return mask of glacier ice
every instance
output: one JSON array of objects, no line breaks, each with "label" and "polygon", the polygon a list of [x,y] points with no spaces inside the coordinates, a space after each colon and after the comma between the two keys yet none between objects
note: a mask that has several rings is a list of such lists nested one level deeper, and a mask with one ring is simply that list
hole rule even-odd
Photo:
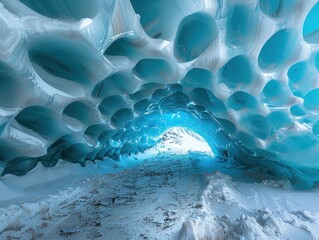
[{"label": "glacier ice", "polygon": [[319,3],[314,0],[182,0],[94,0],[89,2],[82,0],[49,0],[45,1],[17,0],[0,0],[0,157],[3,174],[24,175],[40,162],[49,168],[55,166],[59,159],[83,165],[88,161],[102,160],[106,157],[117,159],[119,155],[139,152],[153,146],[163,132],[172,127],[185,127],[203,136],[215,153],[223,154],[229,161],[288,178],[294,183],[302,187],[311,186],[318,181],[319,125],[319,22]]}]

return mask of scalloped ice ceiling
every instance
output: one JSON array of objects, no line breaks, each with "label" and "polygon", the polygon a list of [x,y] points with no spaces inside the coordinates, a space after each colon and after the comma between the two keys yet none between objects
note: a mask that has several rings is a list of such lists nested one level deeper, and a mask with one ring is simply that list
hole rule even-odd
[{"label": "scalloped ice ceiling", "polygon": [[139,152],[153,146],[158,140],[158,136],[171,127],[178,126],[189,128],[204,137],[215,153],[222,155],[230,161],[288,178],[294,183],[302,187],[310,186],[319,180],[319,2],[311,0],[115,0],[73,0],[0,0],[0,158],[4,174],[24,175],[40,161],[46,166],[53,167],[59,159],[82,164],[107,157],[116,159],[119,155]]}]

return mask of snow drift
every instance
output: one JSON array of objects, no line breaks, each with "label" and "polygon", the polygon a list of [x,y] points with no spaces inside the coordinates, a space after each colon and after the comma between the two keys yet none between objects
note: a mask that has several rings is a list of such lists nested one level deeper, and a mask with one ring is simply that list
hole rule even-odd
[{"label": "snow drift", "polygon": [[171,127],[185,127],[201,135],[215,152],[232,162],[288,178],[298,187],[310,187],[318,180],[319,126],[319,74],[319,25],[316,20],[319,16],[319,3],[314,0],[278,0],[274,1],[256,0],[161,0],[157,1],[137,0],[92,0],[89,5],[85,0],[53,0],[41,1],[19,0],[0,0],[0,156],[3,174],[23,175],[35,167],[39,162],[48,167],[54,167],[60,159],[83,165],[88,161],[103,160],[106,156],[117,159],[119,155],[140,152],[155,145],[161,134]]}]

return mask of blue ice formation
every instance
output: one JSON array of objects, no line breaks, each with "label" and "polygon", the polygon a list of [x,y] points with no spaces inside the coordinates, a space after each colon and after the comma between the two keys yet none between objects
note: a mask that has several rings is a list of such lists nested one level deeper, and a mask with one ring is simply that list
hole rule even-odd
[{"label": "blue ice formation", "polygon": [[296,186],[308,187],[319,181],[319,3],[314,0],[134,0],[75,0],[0,0],[0,158],[3,169],[2,175],[8,174],[21,175],[26,174],[39,162],[51,168],[61,159],[83,165],[88,161],[102,160],[106,157],[117,159],[122,154],[136,153],[153,146],[167,129],[174,126],[186,127],[202,135],[214,151],[232,163],[289,178]]}]

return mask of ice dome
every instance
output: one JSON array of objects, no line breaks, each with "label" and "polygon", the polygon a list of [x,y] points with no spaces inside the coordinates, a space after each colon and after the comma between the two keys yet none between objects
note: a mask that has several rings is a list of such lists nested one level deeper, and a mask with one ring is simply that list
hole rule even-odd
[{"label": "ice dome", "polygon": [[185,127],[202,136],[208,143],[214,153],[223,157],[230,163],[256,169],[289,179],[298,187],[308,187],[319,181],[319,3],[314,0],[141,0],[92,0],[89,5],[86,0],[0,0],[0,155],[2,174],[24,175],[40,162],[47,167],[54,167],[59,159],[83,165],[88,161],[102,160],[106,157],[117,159],[119,155],[140,152],[155,145],[160,135],[171,127]]}]

